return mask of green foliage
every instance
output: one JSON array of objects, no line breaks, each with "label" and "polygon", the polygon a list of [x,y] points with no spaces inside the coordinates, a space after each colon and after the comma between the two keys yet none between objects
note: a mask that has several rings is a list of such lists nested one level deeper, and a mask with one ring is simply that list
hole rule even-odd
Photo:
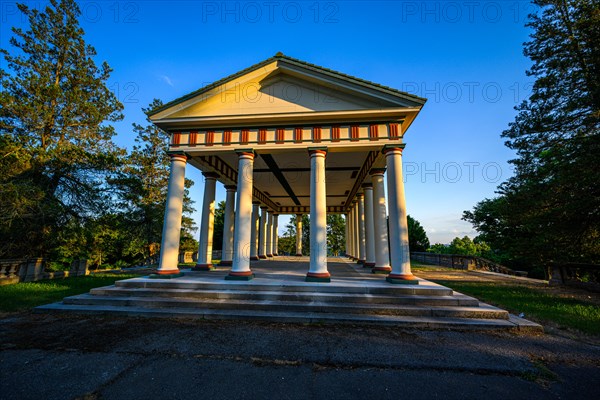
[{"label": "green foliage", "polygon": [[225,201],[220,201],[217,205],[214,216],[213,242],[213,250],[222,250],[223,237],[224,227],[224,219],[226,203]]},{"label": "green foliage", "polygon": [[340,214],[327,214],[327,242],[328,250],[332,255],[337,256],[345,251],[345,218]]},{"label": "green foliage", "polygon": [[413,218],[409,215],[407,215],[407,219],[409,239],[409,247],[411,251],[422,252],[426,251],[430,247],[430,243],[426,233],[424,229],[419,222]]},{"label": "green foliage", "polygon": [[532,15],[528,26],[533,29],[531,40],[525,44],[525,54],[534,62],[527,74],[536,78],[531,97],[516,108],[518,113],[515,119],[503,133],[507,146],[516,151],[517,158],[511,161],[515,167],[515,175],[499,187],[499,196],[494,199],[486,199],[476,205],[473,211],[464,212],[463,218],[473,224],[483,239],[501,254],[517,263],[541,266],[551,262],[600,262],[600,170],[598,166],[598,155],[600,151],[600,27],[600,2],[587,0],[536,0],[542,11],[540,15]]},{"label": "green foliage", "polygon": [[477,298],[509,311],[514,314],[524,313],[526,318],[530,318],[542,323],[549,321],[558,324],[560,328],[572,328],[589,334],[600,335],[600,308],[594,303],[553,295],[541,289],[530,288],[517,285],[499,285],[494,282],[463,282],[436,280],[435,282],[451,288],[457,291]]},{"label": "green foliage", "polygon": [[437,243],[429,247],[428,252],[446,254],[476,256],[488,258],[490,257],[491,250],[489,245],[485,242],[477,239],[472,240],[467,236],[462,237],[464,238],[455,237],[449,245]]},{"label": "green foliage", "polygon": [[[302,254],[306,256],[310,254],[310,217],[306,214],[302,214]],[[297,215],[293,215],[290,219],[290,222],[286,226],[286,235],[296,238],[296,225]],[[294,251],[290,253],[295,255],[295,241],[294,244]]]},{"label": "green foliage", "polygon": [[279,237],[278,246],[278,255],[295,255],[296,247],[296,240],[295,236],[288,236],[287,231],[283,236]]},{"label": "green foliage", "polygon": [[0,223],[0,235],[3,239],[0,248],[0,257],[44,256],[57,245],[58,231],[67,224],[77,223],[104,210],[107,203],[106,177],[115,171],[123,152],[112,143],[114,131],[111,126],[103,125],[104,121],[116,121],[122,118],[122,106],[106,85],[111,70],[105,62],[99,68],[94,61],[96,53],[93,47],[86,44],[77,19],[81,13],[77,4],[74,0],[51,1],[44,11],[33,10],[22,4],[17,5],[29,23],[29,30],[13,28],[14,36],[9,40],[14,51],[1,50],[9,70],[0,69],[2,88],[0,95],[0,204],[2,208]]},{"label": "green foliage", "polygon": [[73,277],[57,280],[48,280],[36,282],[19,283],[11,285],[0,286],[0,311],[5,312],[24,311],[37,306],[59,301],[66,297],[89,292],[93,288],[112,285],[115,281],[137,277],[137,275],[117,274],[98,274],[82,277]]}]

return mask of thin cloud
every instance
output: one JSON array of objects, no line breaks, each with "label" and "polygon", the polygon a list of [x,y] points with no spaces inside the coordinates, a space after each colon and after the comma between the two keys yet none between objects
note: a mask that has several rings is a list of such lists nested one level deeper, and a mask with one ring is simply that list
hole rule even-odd
[{"label": "thin cloud", "polygon": [[167,84],[172,87],[174,87],[174,85],[172,81],[169,77],[165,75],[161,75],[161,79]]}]

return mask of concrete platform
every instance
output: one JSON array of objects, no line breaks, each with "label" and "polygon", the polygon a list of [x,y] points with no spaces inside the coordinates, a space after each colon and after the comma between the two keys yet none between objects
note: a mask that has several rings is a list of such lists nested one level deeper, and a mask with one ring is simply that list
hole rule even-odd
[{"label": "concrete platform", "polygon": [[494,329],[534,332],[544,331],[540,325],[511,315],[507,312],[424,279],[419,279],[418,285],[396,285],[385,282],[385,275],[375,275],[360,265],[341,258],[331,258],[328,263],[332,278],[330,283],[305,282],[304,278],[308,267],[308,259],[300,257],[276,257],[272,259],[253,262],[251,266],[257,278],[250,281],[225,281],[229,268],[218,268],[213,271],[200,272],[184,270],[184,276],[173,279],[153,279],[142,277],[118,281],[112,286],[93,289],[89,293],[65,298],[62,302],[37,307],[35,312],[47,312],[126,315],[131,316],[256,320],[301,323],[342,323],[387,325],[431,329],[489,330]]}]

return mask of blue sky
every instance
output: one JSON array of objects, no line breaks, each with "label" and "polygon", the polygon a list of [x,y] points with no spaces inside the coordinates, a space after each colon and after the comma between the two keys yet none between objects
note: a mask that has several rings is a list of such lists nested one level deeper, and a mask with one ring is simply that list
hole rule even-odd
[{"label": "blue sky", "polygon": [[[81,1],[82,25],[86,33],[86,40],[96,48],[99,60],[106,60],[114,70],[108,83],[125,105],[125,120],[116,124],[118,144],[129,147],[133,142],[131,123],[145,121],[141,110],[155,98],[169,101],[280,52],[290,56],[425,97],[429,100],[405,137],[404,163],[408,212],[424,226],[432,243],[448,243],[455,236],[476,236],[469,223],[460,220],[462,212],[486,197],[492,197],[498,184],[511,175],[508,160],[514,156],[503,144],[500,134],[514,118],[514,106],[524,100],[530,92],[532,80],[524,73],[531,63],[522,55],[522,43],[528,40],[529,30],[524,27],[527,13],[538,11],[526,1],[286,1],[224,2],[223,1]],[[0,6],[0,47],[7,48],[11,27],[23,22],[13,2],[1,1]],[[199,210],[203,191],[202,176],[191,167],[186,174],[197,183],[190,192]],[[224,200],[225,192],[219,184],[216,200]],[[27,5],[39,8],[45,2],[33,1]],[[280,224],[280,232],[285,228],[285,218]]]}]

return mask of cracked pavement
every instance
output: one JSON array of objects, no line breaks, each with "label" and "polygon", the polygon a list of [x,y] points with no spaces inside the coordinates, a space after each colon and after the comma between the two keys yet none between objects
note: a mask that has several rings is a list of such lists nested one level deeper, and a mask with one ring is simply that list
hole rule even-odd
[{"label": "cracked pavement", "polygon": [[216,321],[87,316],[44,315],[25,313],[4,316],[0,321],[0,399],[181,399],[207,397],[214,399],[362,399],[366,398],[457,399],[569,399],[600,398],[600,345],[551,334],[531,335],[491,332],[430,331],[351,325],[311,325],[229,321]]}]

